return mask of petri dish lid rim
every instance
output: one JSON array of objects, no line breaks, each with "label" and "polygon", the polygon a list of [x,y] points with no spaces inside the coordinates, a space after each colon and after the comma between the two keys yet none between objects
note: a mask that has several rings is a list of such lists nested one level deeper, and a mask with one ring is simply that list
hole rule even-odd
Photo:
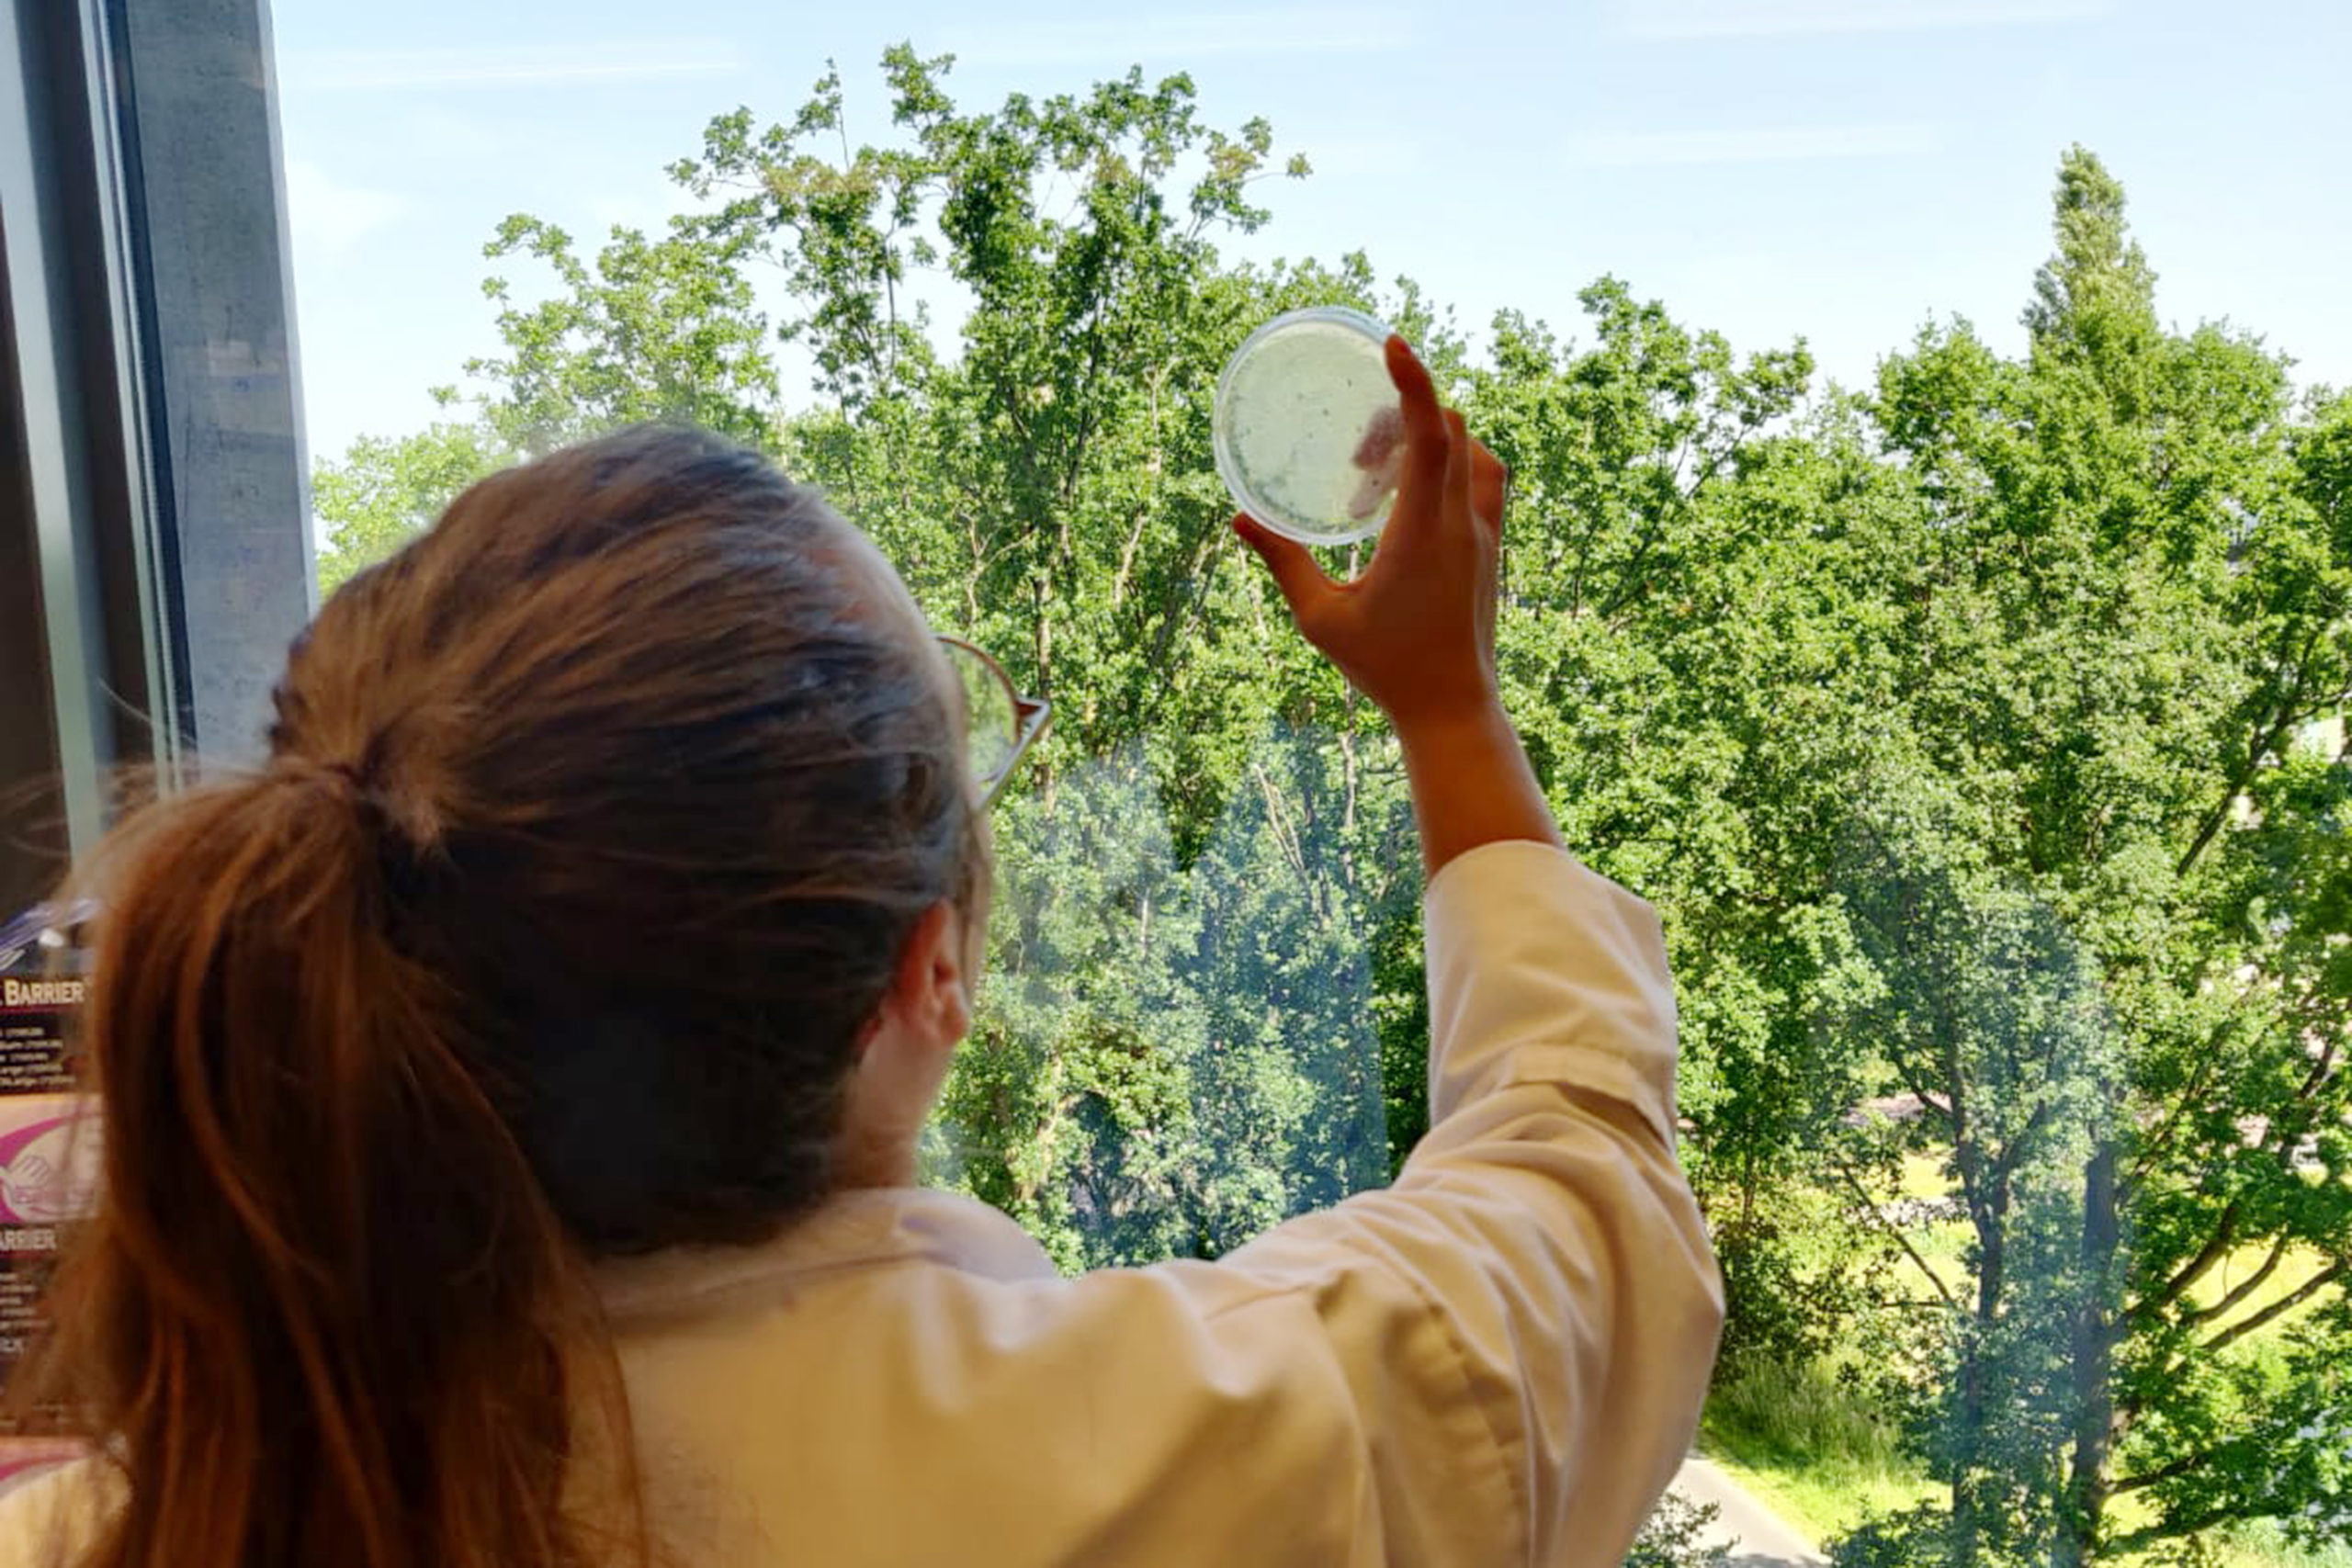
[{"label": "petri dish lid rim", "polygon": [[1376,347],[1383,348],[1395,329],[1382,320],[1356,308],[1338,304],[1300,308],[1279,314],[1253,330],[1222,367],[1215,393],[1211,431],[1214,460],[1229,495],[1249,515],[1275,533],[1307,546],[1341,547],[1373,536],[1385,526],[1385,517],[1342,531],[1311,531],[1294,524],[1261,500],[1233,450],[1224,417],[1235,377],[1268,338],[1298,326],[1312,324],[1341,325],[1358,333]]}]

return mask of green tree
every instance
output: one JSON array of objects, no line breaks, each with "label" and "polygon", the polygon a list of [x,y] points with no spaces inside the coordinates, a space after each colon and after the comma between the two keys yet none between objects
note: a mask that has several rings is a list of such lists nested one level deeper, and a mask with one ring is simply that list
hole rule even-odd
[{"label": "green tree", "polygon": [[1811,1127],[1860,1097],[1856,1069],[1831,1060],[1848,1043],[1810,1028],[1808,1003],[1852,964],[1829,853],[1864,742],[1887,705],[1885,664],[1861,650],[1908,493],[1900,478],[1874,461],[1850,401],[1814,399],[1804,345],[1740,357],[1719,334],[1690,330],[1611,278],[1583,294],[1589,342],[1564,342],[1544,326],[1507,311],[1496,321],[1493,367],[1472,374],[1468,412],[1515,476],[1500,639],[1506,693],[1572,844],[1662,907],[1680,991],[1686,1153],[1722,1258],[1730,1303],[1726,1360],[1758,1352],[1787,1360],[1821,1348],[1835,1330],[1867,1250],[1859,1235],[1822,1241],[1822,1209],[1781,1201],[1797,1188],[1835,1181]]},{"label": "green tree", "polygon": [[1668,1493],[1624,1558],[1625,1568],[1729,1568],[1732,1554],[1726,1546],[1706,1544],[1704,1538],[1722,1512],[1717,1505],[1695,1505],[1676,1493]]},{"label": "green tree", "polygon": [[[2055,204],[2058,252],[2037,281],[2026,361],[2000,360],[1963,325],[1934,330],[1882,368],[1876,418],[1926,503],[1911,570],[1892,581],[1904,737],[1876,774],[1898,814],[1927,779],[1938,846],[1863,867],[1882,981],[1878,1043],[1947,1146],[1976,1233],[1973,1292],[1952,1303],[1946,1424],[1933,1450],[1952,1491],[1938,1551],[1955,1563],[2112,1556],[2246,1517],[2332,1517],[2340,1506],[2329,1380],[2281,1371],[2248,1337],[2268,1329],[2293,1368],[2342,1360],[2342,1285],[2352,1193],[2314,1133],[2343,1123],[2343,992],[2297,998],[2282,982],[2314,933],[2293,919],[2250,919],[2248,880],[2281,837],[2312,832],[2307,802],[2268,787],[2287,739],[2352,697],[2342,537],[2324,513],[2325,440],[2298,443],[2283,363],[2216,326],[2177,334],[2157,325],[2147,262],[2128,237],[2120,185],[2079,148],[2063,162]],[[2051,924],[2041,961],[2009,965],[2000,908]],[[1916,872],[1944,886],[1951,916],[1917,924]],[[2203,1288],[2221,1261],[2248,1248],[2265,1261],[2225,1292]],[[2134,1493],[2153,1521],[2119,1533],[2110,1505]],[[2274,1279],[2291,1287],[2277,1303],[2257,1295]]]},{"label": "green tree", "polygon": [[545,265],[554,287],[536,303],[524,304],[504,276],[486,278],[483,292],[496,306],[501,352],[468,361],[466,372],[489,391],[481,403],[481,415],[503,444],[532,456],[582,437],[638,422],[673,422],[700,425],[755,446],[774,447],[780,405],[767,318],[757,307],[741,245],[687,218],[673,218],[659,239],[631,226],[615,225],[592,262],[582,258],[570,233],[546,220],[519,214],[505,219],[483,253],[492,261],[525,256]]},{"label": "green tree", "polygon": [[[1306,172],[1262,123],[1204,124],[1190,80],[1127,74],[1078,93],[959,106],[947,62],[898,48],[883,60],[889,134],[857,145],[837,70],[788,118],[722,114],[673,172],[689,209],[653,234],[616,228],[592,258],[544,219],[510,218],[488,254],[542,268],[537,286],[490,283],[499,350],[472,362],[471,415],[321,468],[334,580],[385,550],[487,467],[620,422],[687,418],[764,445],[878,538],[935,622],[989,644],[1060,714],[1034,782],[999,809],[1000,906],[981,1017],[934,1132],[934,1169],[1032,1224],[1064,1266],[1207,1255],[1394,1168],[1426,1117],[1418,891],[1402,780],[1385,728],[1289,630],[1268,586],[1227,540],[1208,432],[1215,373],[1250,326],[1287,305],[1344,301],[1385,313],[1413,336],[1517,478],[1499,636],[1508,697],[1573,843],[1660,907],[1681,991],[1687,1155],[1731,1283],[1733,1353],[1788,1361],[1868,1334],[1946,1489],[1939,1506],[1873,1523],[1840,1548],[1849,1562],[2083,1562],[2262,1517],[2308,1537],[2344,1529],[2352,1211],[2343,1052],[2351,987],[2342,714],[2352,702],[2352,401],[2293,402],[2283,359],[2223,326],[2165,329],[2115,178],[2079,149],[2064,160],[2023,358],[2003,358],[1962,321],[1928,328],[1860,395],[1816,388],[1803,344],[1744,355],[1611,278],[1584,291],[1582,342],[1507,311],[1474,366],[1442,310],[1363,256],[1250,267],[1218,248],[1268,221],[1261,182]],[[1879,1201],[1905,1153],[1946,1158],[1973,1235],[1963,1277],[1939,1278]],[[788,410],[775,368],[780,344],[808,355],[813,400]],[[1922,1111],[1895,1124],[1854,1114],[1871,1097],[1905,1091]],[[922,301],[967,301],[952,333]]]},{"label": "green tree", "polygon": [[1284,1217],[1380,1182],[1388,1168],[1376,1048],[1367,1008],[1373,975],[1360,936],[1370,920],[1361,867],[1376,857],[1396,858],[1402,817],[1390,813],[1387,832],[1359,831],[1343,818],[1347,803],[1306,775],[1338,765],[1337,749],[1317,737],[1271,737],[1252,751],[1250,781],[1189,868],[1179,866],[1155,780],[1136,749],[1073,769],[1050,807],[1039,797],[1008,803],[1001,827],[993,955],[976,1032],[960,1055],[935,1138],[937,1173],[1024,1220],[1067,1268],[1223,1254]]},{"label": "green tree", "polygon": [[[461,490],[513,460],[514,453],[492,431],[475,420],[442,420],[413,434],[394,440],[365,435],[356,440],[340,460],[322,461],[315,467],[312,482],[313,506],[324,538],[317,567],[321,592],[327,595],[356,572],[389,554],[429,524]],[[435,399],[445,410],[455,402],[454,389],[442,389]]]},{"label": "green tree", "polygon": [[1973,1237],[1970,1287],[1957,1289],[1920,1264],[1951,1314],[1942,1386],[1929,1405],[1924,1447],[1951,1486],[1949,1515],[1940,1522],[1953,1563],[2030,1554],[2061,1509],[2048,1457],[2071,1437],[2067,1350],[2075,1304],[2098,1290],[2069,1245],[2082,1200],[2076,1179],[2090,1150],[2113,1136],[2114,1043],[2094,967],[2061,918],[1989,855],[1987,828],[1948,778],[1889,768],[1855,817],[1844,878],[1860,950],[1879,982],[1830,1020],[1838,1032],[1868,1040],[1950,1137],[1951,1158]]},{"label": "green tree", "polygon": [[1066,1269],[1192,1252],[1190,1230],[1168,1196],[1186,1149],[1204,1031],[1199,997],[1182,974],[1178,959],[1197,941],[1198,920],[1146,766],[1134,752],[1085,765],[1049,806],[1036,795],[1007,799],[1000,814],[990,957],[971,1036],[960,1050],[938,1122],[939,1174],[1025,1223]]}]

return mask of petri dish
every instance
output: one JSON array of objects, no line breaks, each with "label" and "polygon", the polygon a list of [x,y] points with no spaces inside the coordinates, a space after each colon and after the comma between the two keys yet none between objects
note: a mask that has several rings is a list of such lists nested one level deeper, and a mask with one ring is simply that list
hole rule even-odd
[{"label": "petri dish", "polygon": [[1401,412],[1384,350],[1392,329],[1369,314],[1341,307],[1318,307],[1284,313],[1256,329],[1229,360],[1219,378],[1213,416],[1213,440],[1218,473],[1239,507],[1269,528],[1304,544],[1346,545],[1376,534],[1390,515],[1403,454]]}]

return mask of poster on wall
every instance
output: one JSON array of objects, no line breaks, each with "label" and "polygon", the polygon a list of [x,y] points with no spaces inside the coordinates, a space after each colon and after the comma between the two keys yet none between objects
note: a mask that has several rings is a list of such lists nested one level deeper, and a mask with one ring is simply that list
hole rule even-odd
[{"label": "poster on wall", "polygon": [[[64,933],[88,911],[61,912],[43,907],[0,926],[0,1390],[43,1327],[42,1292],[74,1222],[92,1212],[101,1178],[102,1145],[96,1100],[81,1092],[74,1062],[74,1023],[87,994],[87,957]],[[28,1415],[0,1415],[0,1492],[74,1454],[73,1443],[55,1435],[56,1423]]]}]

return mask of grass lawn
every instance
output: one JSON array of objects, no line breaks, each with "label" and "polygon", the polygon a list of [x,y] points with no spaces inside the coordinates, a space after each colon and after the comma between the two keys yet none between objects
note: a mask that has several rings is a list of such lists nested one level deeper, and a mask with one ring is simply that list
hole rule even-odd
[{"label": "grass lawn", "polygon": [[2304,1551],[2288,1545],[2273,1523],[2267,1522],[2243,1527],[2223,1536],[2219,1542],[2222,1568],[2352,1568],[2352,1544],[2339,1543],[2313,1551]]},{"label": "grass lawn", "polygon": [[[1702,1418],[1700,1448],[1707,1456],[1816,1546],[1873,1517],[1929,1500],[1940,1491],[1919,1465],[1901,1453],[1894,1428],[1826,1366],[1817,1363],[1798,1373],[1760,1369],[1736,1377],[1716,1391]],[[2215,1535],[2217,1568],[2352,1568],[2352,1543],[2309,1552],[2290,1545],[2274,1525],[2262,1521]],[[2117,1524],[2125,1528],[2143,1522],[2126,1500],[2119,1501]]]},{"label": "grass lawn", "polygon": [[1711,1398],[1702,1422],[1702,1450],[1815,1543],[1845,1532],[1872,1515],[1912,1506],[1936,1492],[1921,1467],[1900,1452],[1895,1428],[1827,1365],[1817,1363],[1795,1372],[1760,1366],[1725,1382]]},{"label": "grass lawn", "polygon": [[1904,1156],[1901,1179],[1898,1196],[1913,1198],[1940,1198],[1951,1195],[1957,1188],[1944,1171],[1944,1157],[1939,1152],[1934,1154],[1915,1152]]}]

